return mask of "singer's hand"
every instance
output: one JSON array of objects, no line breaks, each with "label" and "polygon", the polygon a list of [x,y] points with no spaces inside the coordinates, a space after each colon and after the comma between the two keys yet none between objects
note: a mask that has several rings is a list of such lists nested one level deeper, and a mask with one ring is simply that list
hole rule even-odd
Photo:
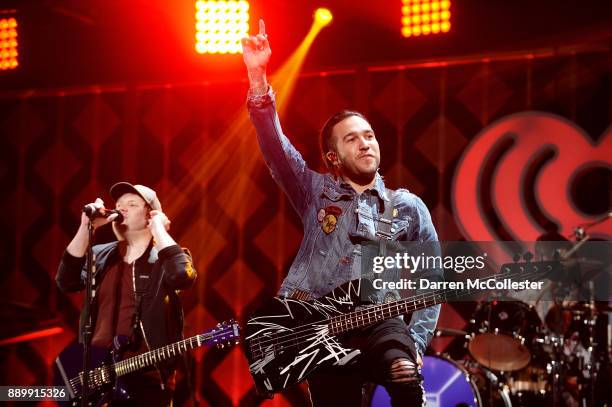
[{"label": "singer's hand", "polygon": [[[92,222],[94,230],[101,226],[102,226],[111,222],[117,218],[118,214],[113,214],[107,217],[95,217]],[[104,207],[104,203],[101,198],[97,198],[93,203],[87,204],[93,206],[103,214],[108,210]],[[88,216],[84,213],[82,213],[81,218],[81,225],[87,226],[90,220]]]},{"label": "singer's hand", "polygon": [[157,230],[161,230],[160,228],[164,229],[165,231],[169,231],[171,221],[168,218],[162,211],[158,210],[152,210],[150,213],[150,218],[148,222],[148,226],[153,234]]}]

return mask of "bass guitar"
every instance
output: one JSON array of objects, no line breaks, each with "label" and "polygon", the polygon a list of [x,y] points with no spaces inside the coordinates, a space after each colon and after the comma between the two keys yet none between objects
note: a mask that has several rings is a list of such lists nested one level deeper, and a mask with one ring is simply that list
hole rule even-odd
[{"label": "bass guitar", "polygon": [[[373,325],[382,321],[475,293],[475,290],[435,290],[396,301],[376,304],[368,299],[374,291],[371,280],[357,279],[341,285],[325,296],[310,301],[274,297],[257,310],[247,323],[243,341],[250,370],[258,393],[268,397],[303,380],[320,368],[336,365],[345,365],[361,353],[358,349],[347,348],[343,344],[342,335],[356,329]],[[487,278],[502,282],[506,279],[527,278],[537,279],[552,271],[558,262],[527,262],[502,265],[502,272]]]}]

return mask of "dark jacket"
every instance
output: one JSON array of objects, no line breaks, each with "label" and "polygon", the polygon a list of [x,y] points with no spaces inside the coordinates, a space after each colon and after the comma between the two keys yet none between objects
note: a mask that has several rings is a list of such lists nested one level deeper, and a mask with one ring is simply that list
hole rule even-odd
[{"label": "dark jacket", "polygon": [[[182,339],[183,319],[182,308],[176,291],[189,288],[197,277],[189,252],[176,245],[167,247],[158,252],[151,244],[142,256],[134,263],[134,273],[136,292],[142,292],[140,329],[148,349],[155,349]],[[62,292],[75,292],[85,289],[85,256],[77,258],[64,251],[55,281]],[[93,246],[95,257],[94,289],[100,285],[108,269],[114,264],[122,260],[118,248],[118,242]],[[95,327],[98,303],[95,295],[92,301],[92,326]],[[80,329],[81,341],[84,322],[82,311]]]}]

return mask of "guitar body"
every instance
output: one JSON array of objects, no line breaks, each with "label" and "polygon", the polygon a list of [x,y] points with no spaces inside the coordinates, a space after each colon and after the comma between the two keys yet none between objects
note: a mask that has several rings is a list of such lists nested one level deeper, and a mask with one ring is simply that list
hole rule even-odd
[{"label": "guitar body", "polygon": [[[112,400],[126,400],[130,398],[129,393],[129,389],[124,378],[111,375],[110,376],[95,380],[90,387],[94,386],[89,393],[89,405],[93,405],[100,406]],[[58,386],[66,386],[64,377],[71,378],[77,377],[82,370],[83,364],[83,344],[75,342],[71,344],[63,350],[57,358],[54,367],[54,384]],[[126,337],[115,337],[113,348],[109,349],[96,347],[90,347],[90,362],[89,366],[92,370],[99,367],[117,362],[121,359],[122,353],[128,342]],[[80,403],[80,397],[76,397],[65,405]],[[81,391],[83,389],[79,385],[75,385],[75,390]]]},{"label": "guitar body", "polygon": [[257,310],[247,323],[244,334],[244,343],[250,370],[259,394],[271,397],[274,393],[300,382],[315,370],[329,366],[340,366],[348,364],[360,354],[359,350],[345,347],[342,343],[342,336],[335,336],[327,319],[351,312],[359,305],[368,305],[369,301],[362,301],[364,292],[371,287],[368,280],[353,280],[338,287],[328,294],[315,300],[305,301],[274,297]]}]

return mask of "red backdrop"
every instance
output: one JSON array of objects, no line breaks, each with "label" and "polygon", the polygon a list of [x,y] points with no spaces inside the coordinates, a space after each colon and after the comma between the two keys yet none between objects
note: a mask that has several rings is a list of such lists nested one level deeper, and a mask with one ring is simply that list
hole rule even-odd
[{"label": "red backdrop", "polygon": [[[0,347],[1,384],[49,384],[50,368],[57,353],[75,338],[81,295],[62,295],[53,282],[60,255],[75,231],[81,206],[99,196],[110,202],[108,187],[121,179],[155,187],[172,222],[172,234],[184,246],[191,248],[200,275],[196,288],[181,294],[186,316],[186,335],[191,335],[229,317],[246,318],[261,300],[275,293],[297,249],[301,236],[301,225],[260,159],[251,127],[244,124],[246,82],[206,83],[192,85],[127,86],[28,92],[20,95],[5,95],[0,100],[0,133],[2,137],[0,183],[2,198],[0,246],[3,337],[47,326],[62,326],[61,334]],[[382,145],[382,172],[390,187],[404,186],[421,196],[429,207],[442,240],[471,239],[453,211],[451,189],[459,160],[478,133],[496,120],[513,113],[534,110],[557,114],[581,127],[592,143],[602,143],[612,112],[610,50],[544,57],[520,56],[413,67],[369,67],[299,77],[283,121],[285,130],[311,166],[320,169],[317,131],[329,114],[346,107],[361,110],[369,117]],[[195,389],[204,405],[252,405],[258,403],[240,347],[228,351],[200,350],[193,353]],[[610,200],[610,190],[575,187],[581,191],[576,209],[594,218],[602,208],[588,206],[590,202]],[[473,307],[469,304],[445,305],[439,325],[462,329]],[[267,405],[301,404],[304,399],[304,388],[295,388],[278,397]],[[496,219],[495,204],[485,213],[489,230],[503,238],[503,223]],[[187,405],[189,401],[185,377],[180,373],[176,405]],[[552,220],[545,213],[532,217],[536,230],[543,230]],[[438,351],[460,346],[448,339],[437,339],[432,347]],[[109,239],[113,236],[106,230],[97,239]],[[537,211],[537,199],[534,208],[515,208],[522,211]],[[554,140],[554,133],[541,140]],[[462,190],[453,199],[462,200]],[[505,174],[508,180],[518,174]]]}]

